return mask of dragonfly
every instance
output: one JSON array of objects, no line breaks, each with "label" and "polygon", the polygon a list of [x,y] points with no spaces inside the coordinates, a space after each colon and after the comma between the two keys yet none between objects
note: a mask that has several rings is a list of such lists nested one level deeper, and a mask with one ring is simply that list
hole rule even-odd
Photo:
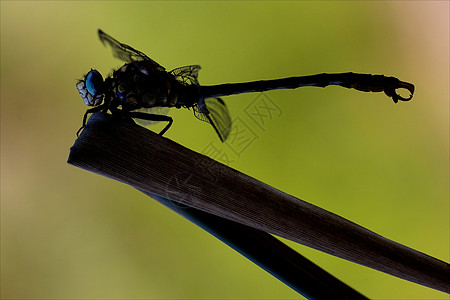
[{"label": "dragonfly", "polygon": [[[109,112],[113,115],[126,116],[134,119],[139,123],[146,125],[163,121],[168,123],[159,134],[163,135],[171,126],[174,120],[166,114],[171,107],[192,109],[196,118],[211,125],[222,142],[226,141],[230,133],[232,123],[230,114],[226,105],[221,97],[237,94],[255,92],[261,92],[279,89],[294,89],[307,86],[322,87],[334,85],[366,92],[383,92],[396,103],[400,100],[405,101],[411,100],[414,93],[414,85],[410,83],[401,81],[394,77],[349,72],[343,73],[324,73],[271,80],[263,80],[239,83],[230,83],[215,85],[200,85],[198,81],[199,65],[192,65],[176,68],[169,71],[140,51],[118,41],[99,29],[98,35],[101,42],[112,49],[114,56],[124,61],[124,65],[104,79],[98,70],[92,69],[82,79],[77,82],[76,86],[85,104],[90,107],[84,114],[82,125],[77,134],[85,127],[88,115],[100,111]],[[406,89],[409,93],[409,97],[403,97],[398,93],[398,89]]]}]

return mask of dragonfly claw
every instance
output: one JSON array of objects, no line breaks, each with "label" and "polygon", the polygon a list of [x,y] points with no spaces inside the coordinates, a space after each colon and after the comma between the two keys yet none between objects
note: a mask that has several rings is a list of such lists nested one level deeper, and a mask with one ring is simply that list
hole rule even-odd
[{"label": "dragonfly claw", "polygon": [[[394,103],[397,103],[399,100],[404,101],[408,101],[412,99],[414,93],[414,89],[415,89],[414,85],[410,83],[399,81],[396,84],[389,87],[384,90],[385,94],[393,99]],[[410,94],[408,98],[403,97],[396,92],[397,89],[404,89],[408,90]]]}]

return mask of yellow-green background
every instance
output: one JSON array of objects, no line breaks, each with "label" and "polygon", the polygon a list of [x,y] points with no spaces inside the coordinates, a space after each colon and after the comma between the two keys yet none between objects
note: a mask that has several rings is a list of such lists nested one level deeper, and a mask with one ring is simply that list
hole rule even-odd
[{"label": "yellow-green background", "polygon": [[[260,298],[299,298],[298,294],[208,234],[130,187],[68,165],[66,161],[85,108],[75,87],[76,80],[92,67],[106,73],[122,64],[98,40],[96,31],[99,27],[114,37],[142,51],[168,69],[191,64],[201,64],[200,83],[207,84],[246,81],[316,73],[352,71],[393,75],[417,85],[413,101],[395,104],[383,94],[364,93],[337,87],[274,91],[267,94],[283,109],[283,115],[270,121],[264,132],[253,126],[259,138],[239,157],[220,144],[212,128],[194,118],[191,111],[174,111],[175,123],[166,136],[196,151],[201,151],[212,141],[233,159],[231,166],[281,190],[338,214],[393,240],[445,261],[449,261],[449,118],[449,5],[448,1],[252,2],[151,2],[1,1],[1,297],[6,298],[91,298]],[[448,299],[448,295],[291,243],[298,251],[367,296],[376,299]],[[225,98],[232,115],[246,118],[242,111],[258,94],[248,94]]]}]

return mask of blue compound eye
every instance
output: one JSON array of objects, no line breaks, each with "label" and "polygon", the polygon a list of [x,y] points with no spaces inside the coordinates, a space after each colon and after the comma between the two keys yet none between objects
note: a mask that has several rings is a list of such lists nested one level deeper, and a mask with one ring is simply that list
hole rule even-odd
[{"label": "blue compound eye", "polygon": [[96,70],[93,70],[89,71],[85,78],[86,85],[86,89],[88,93],[95,97],[97,95],[101,94],[103,90],[103,88],[104,82],[101,74]]},{"label": "blue compound eye", "polygon": [[97,70],[91,70],[85,75],[84,80],[79,80],[76,86],[84,102],[88,106],[96,106],[101,104],[104,98],[104,94],[105,84],[101,75]]}]

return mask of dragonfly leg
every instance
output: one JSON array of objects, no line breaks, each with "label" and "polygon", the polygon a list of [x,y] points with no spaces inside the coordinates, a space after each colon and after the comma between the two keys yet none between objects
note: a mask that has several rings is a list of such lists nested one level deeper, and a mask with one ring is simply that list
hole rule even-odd
[{"label": "dragonfly leg", "polygon": [[77,137],[78,136],[82,129],[86,127],[87,117],[89,114],[93,113],[98,112],[105,108],[103,105],[99,105],[101,106],[94,107],[90,109],[86,110],[86,111],[83,117],[82,125],[76,133]]},{"label": "dragonfly leg", "polygon": [[158,134],[162,136],[171,126],[173,122],[173,121],[172,117],[164,115],[152,114],[145,113],[141,112],[130,112],[126,115],[128,115],[133,118],[137,118],[145,120],[154,121],[165,121],[169,123],[165,126],[165,128]]}]

